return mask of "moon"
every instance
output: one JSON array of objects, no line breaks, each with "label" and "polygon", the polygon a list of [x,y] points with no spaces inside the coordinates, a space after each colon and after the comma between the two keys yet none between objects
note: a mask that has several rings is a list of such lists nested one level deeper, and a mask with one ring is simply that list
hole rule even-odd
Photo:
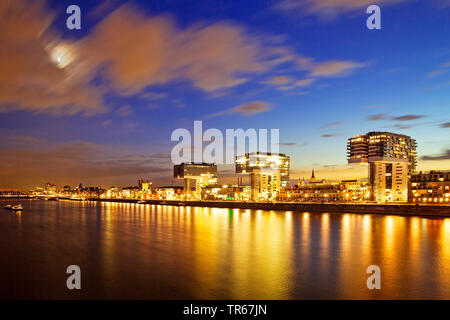
[{"label": "moon", "polygon": [[50,55],[52,60],[58,68],[62,68],[61,69],[66,67],[73,61],[73,57],[71,53],[70,48],[66,45],[63,44],[55,46],[51,51]]}]

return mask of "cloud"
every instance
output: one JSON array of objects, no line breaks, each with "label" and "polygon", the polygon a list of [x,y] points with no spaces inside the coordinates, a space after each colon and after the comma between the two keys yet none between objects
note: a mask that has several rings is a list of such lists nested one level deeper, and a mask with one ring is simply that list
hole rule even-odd
[{"label": "cloud", "polygon": [[206,91],[212,91],[237,85],[249,80],[241,74],[266,71],[268,67],[262,61],[260,44],[247,35],[243,29],[233,24],[221,22],[208,25],[190,27],[184,30],[179,29],[172,20],[166,16],[148,17],[130,5],[124,5],[110,14],[98,24],[88,38],[83,40],[82,50],[86,63],[97,67],[101,65],[105,67],[103,75],[109,80],[113,87],[127,94],[138,92],[148,86],[156,84],[164,84],[180,79],[188,79],[193,85]]},{"label": "cloud", "polygon": [[324,134],[320,137],[325,138],[332,138],[337,136],[337,134]]},{"label": "cloud", "polygon": [[399,116],[391,118],[396,121],[411,121],[423,118],[426,117],[423,115],[406,115],[402,116]]},{"label": "cloud", "polygon": [[291,147],[291,146],[304,147],[308,145],[308,142],[297,143],[295,142],[285,142],[283,143],[279,143],[280,146],[284,146]]},{"label": "cloud", "polygon": [[122,117],[126,117],[132,114],[133,114],[133,110],[130,105],[125,105],[121,107],[116,112]]},{"label": "cloud", "polygon": [[446,122],[439,125],[441,128],[450,128],[450,122]]},{"label": "cloud", "polygon": [[[375,114],[367,117],[368,121],[377,121],[390,119],[389,120],[404,122],[407,121],[411,121],[421,119],[427,116],[422,115],[411,115],[395,116],[391,116],[387,114]],[[408,129],[414,126],[411,125],[397,124],[396,124],[393,126],[400,129]]]},{"label": "cloud", "polygon": [[325,77],[342,76],[347,75],[355,69],[360,68],[366,65],[362,63],[358,63],[350,61],[329,61],[327,62],[317,63],[313,65],[311,69],[310,76],[315,77]]},{"label": "cloud", "polygon": [[141,155],[120,154],[121,150],[125,150],[126,146],[105,146],[85,141],[73,141],[55,145],[49,144],[45,141],[41,141],[38,145],[31,145],[4,149],[0,149],[0,160],[2,164],[0,168],[0,180],[4,186],[13,187],[32,187],[36,185],[42,185],[50,179],[52,183],[60,185],[74,185],[81,182],[88,184],[99,185],[123,183],[128,184],[138,176],[153,177],[163,177],[169,175],[172,169],[171,162],[157,154]]},{"label": "cloud", "polygon": [[[57,114],[73,114],[78,113],[93,114],[105,111],[102,99],[102,89],[88,83],[90,79],[79,78],[76,71],[70,66],[62,68],[72,57],[72,48],[70,44],[63,42],[52,32],[48,32],[51,24],[54,20],[54,15],[45,6],[43,1],[2,0],[0,6],[0,103],[2,107],[2,112],[8,112],[16,110],[24,110]],[[54,44],[59,41],[59,45]]]},{"label": "cloud", "polygon": [[288,76],[275,76],[271,78],[270,78],[267,82],[274,85],[280,85],[287,84],[293,82],[294,79],[292,77]]},{"label": "cloud", "polygon": [[395,128],[404,130],[409,129],[415,126],[411,125],[407,125],[399,124],[395,124],[394,126]]},{"label": "cloud", "polygon": [[109,13],[120,5],[122,1],[120,0],[102,0],[97,6],[90,10],[89,11],[87,15],[89,18],[96,19],[100,18],[106,14],[107,13]]},{"label": "cloud", "polygon": [[139,95],[140,98],[150,100],[154,100],[163,99],[168,97],[168,95],[167,93],[149,92],[145,92]]},{"label": "cloud", "polygon": [[423,156],[422,155],[421,160],[432,160],[430,161],[439,160],[450,160],[450,149],[446,149],[442,155],[429,155]]},{"label": "cloud", "polygon": [[437,70],[430,72],[426,75],[431,78],[434,77],[441,75],[442,75],[448,72],[450,70]]},{"label": "cloud", "polygon": [[[243,29],[233,24],[221,22],[208,25],[188,27],[182,30],[167,16],[149,17],[130,5],[121,6],[98,23],[90,34],[79,40],[63,41],[50,27],[55,18],[44,5],[43,1],[3,0],[0,6],[0,76],[0,101],[3,112],[22,110],[60,114],[84,113],[88,115],[106,111],[103,101],[103,95],[111,90],[124,94],[135,94],[152,85],[188,80],[195,86],[207,91],[230,87],[249,81],[247,74],[265,71],[270,67],[265,64],[260,43],[247,35]],[[102,79],[102,87],[93,85],[95,79]]]},{"label": "cloud", "polygon": [[369,5],[376,4],[386,6],[396,4],[408,0],[334,0],[282,0],[276,7],[277,9],[289,12],[297,12],[302,15],[316,15],[322,18],[332,19],[338,16],[338,15],[359,10],[362,16],[367,11],[365,10]]},{"label": "cloud", "polygon": [[287,142],[283,143],[279,143],[280,146],[294,146],[297,144],[294,142]]},{"label": "cloud", "polygon": [[295,86],[300,87],[308,86],[314,82],[316,81],[316,79],[310,78],[306,79],[298,80],[295,82]]},{"label": "cloud", "polygon": [[431,78],[434,77],[445,74],[445,73],[450,72],[450,61],[448,62],[446,62],[440,65],[438,69],[430,72],[426,75]]},{"label": "cloud", "polygon": [[312,78],[308,78],[304,79],[296,80],[292,77],[288,76],[275,76],[271,78],[265,82],[272,85],[278,86],[277,88],[280,90],[291,90],[298,87],[305,87],[310,85],[318,79]]},{"label": "cloud", "polygon": [[300,88],[309,85],[318,77],[341,76],[365,64],[349,61],[327,61],[315,62],[313,58],[303,56],[286,47],[269,43],[261,37],[251,35],[242,27],[232,22],[220,22],[180,27],[167,15],[149,16],[137,7],[128,3],[114,9],[117,5],[111,2],[94,10],[106,15],[99,21],[82,37],[65,40],[51,27],[55,21],[55,16],[45,5],[45,1],[3,0],[0,6],[0,44],[0,113],[21,110],[59,115],[85,114],[90,115],[109,111],[103,97],[108,94],[133,95],[143,98],[154,99],[164,97],[146,91],[152,86],[186,82],[208,93],[218,92],[250,81],[254,77],[271,70],[282,63],[290,63],[297,69],[309,72],[310,78],[289,82],[288,76],[275,78],[271,81]]},{"label": "cloud", "polygon": [[335,122],[331,122],[326,124],[321,127],[322,128],[327,128],[339,126],[343,123],[340,121],[333,121]]},{"label": "cloud", "polygon": [[368,118],[369,121],[377,121],[386,119],[388,116],[385,114],[373,114],[375,115],[370,115]]},{"label": "cloud", "polygon": [[446,82],[444,82],[440,84],[433,86],[427,88],[427,90],[434,90],[446,88],[450,86],[450,81]]},{"label": "cloud", "polygon": [[220,116],[232,114],[240,114],[246,116],[251,116],[253,115],[271,110],[271,106],[267,103],[263,101],[254,101],[249,103],[236,106],[227,110],[208,115],[207,118],[217,117]]}]

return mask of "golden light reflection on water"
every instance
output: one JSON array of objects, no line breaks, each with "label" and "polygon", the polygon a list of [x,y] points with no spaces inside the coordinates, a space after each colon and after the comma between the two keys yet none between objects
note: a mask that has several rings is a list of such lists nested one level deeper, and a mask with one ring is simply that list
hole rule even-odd
[{"label": "golden light reflection on water", "polygon": [[[443,221],[441,228],[439,243],[440,247],[439,256],[439,273],[438,271],[439,278],[439,282],[443,282],[448,281],[449,276],[450,256],[450,219],[448,218]],[[448,300],[448,291],[444,289],[440,292],[443,296],[447,295]]]},{"label": "golden light reflection on water", "polygon": [[195,217],[195,251],[194,256],[196,276],[196,280],[200,285],[193,288],[196,296],[200,297],[204,296],[206,286],[229,292],[230,296],[237,297],[245,294],[254,295],[271,299],[289,297],[286,292],[289,286],[290,266],[292,260],[290,254],[291,246],[287,242],[291,241],[290,232],[286,230],[285,216],[272,212],[268,213],[267,219],[261,219],[261,213],[254,215],[250,210],[198,209],[204,212]]},{"label": "golden light reflection on water", "polygon": [[[450,219],[431,219],[395,216],[261,211],[230,209],[184,207],[114,203],[35,202],[29,204],[21,215],[5,215],[0,218],[19,227],[6,229],[7,238],[23,250],[20,255],[12,255],[11,259],[31,256],[44,251],[48,259],[42,260],[41,268],[55,274],[67,267],[66,261],[79,263],[88,276],[85,285],[85,290],[86,298],[166,298],[207,299],[289,299],[312,298],[349,299],[450,298]],[[380,265],[382,273],[382,291],[369,291],[366,286],[366,268],[372,264]],[[23,261],[17,261],[17,266],[27,266]],[[36,277],[36,285],[42,286]]]}]

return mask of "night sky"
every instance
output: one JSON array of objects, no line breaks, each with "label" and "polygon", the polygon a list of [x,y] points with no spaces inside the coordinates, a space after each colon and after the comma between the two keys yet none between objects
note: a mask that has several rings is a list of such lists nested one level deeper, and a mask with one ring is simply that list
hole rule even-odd
[{"label": "night sky", "polygon": [[[170,141],[171,132],[178,128],[193,129],[193,120],[203,120],[203,129],[250,128],[280,128],[280,151],[291,156],[291,180],[309,176],[313,167],[317,178],[336,179],[365,177],[366,167],[346,165],[346,142],[350,136],[371,131],[390,131],[412,136],[418,141],[419,170],[450,169],[450,1],[295,0],[273,1],[178,1],[172,0],[112,1],[39,1],[1,0],[0,6],[0,188],[28,188],[50,182],[60,185],[134,185],[139,177],[151,179],[157,185],[172,184],[171,149],[176,143]],[[366,6],[377,3],[381,8],[382,30],[368,30],[366,26]],[[82,15],[82,30],[66,29],[66,7],[72,4],[80,5]],[[218,182],[233,181],[232,167],[222,167],[223,178]]]}]

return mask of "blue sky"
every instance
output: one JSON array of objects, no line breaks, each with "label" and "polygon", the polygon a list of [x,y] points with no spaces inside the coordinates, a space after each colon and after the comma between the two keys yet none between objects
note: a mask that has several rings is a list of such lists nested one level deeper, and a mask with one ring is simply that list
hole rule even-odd
[{"label": "blue sky", "polygon": [[[446,1],[378,1],[381,8],[382,30],[366,29],[366,0],[338,0],[333,2],[313,0],[301,1],[155,1],[145,0],[123,5],[124,1],[53,1],[29,7],[18,1],[5,1],[16,10],[16,18],[7,20],[0,31],[0,41],[6,43],[0,53],[8,58],[3,63],[10,74],[0,78],[0,132],[5,138],[0,144],[0,155],[5,166],[0,172],[0,187],[26,187],[45,183],[53,174],[55,183],[131,184],[142,175],[162,184],[170,183],[170,160],[167,156],[175,143],[170,141],[170,133],[177,128],[192,129],[194,120],[203,120],[203,128],[280,128],[281,151],[292,157],[291,180],[307,176],[313,167],[320,178],[336,179],[365,176],[366,168],[346,165],[346,140],[350,136],[371,131],[390,131],[410,135],[418,141],[419,157],[426,156],[428,160],[419,161],[419,169],[449,169],[450,51],[450,3]],[[79,4],[82,14],[82,30],[67,30],[65,8],[71,4]],[[54,60],[54,52],[62,52],[64,67]],[[228,112],[238,105],[243,112]],[[267,108],[249,108],[259,104]],[[16,33],[8,26],[16,26]]]}]

